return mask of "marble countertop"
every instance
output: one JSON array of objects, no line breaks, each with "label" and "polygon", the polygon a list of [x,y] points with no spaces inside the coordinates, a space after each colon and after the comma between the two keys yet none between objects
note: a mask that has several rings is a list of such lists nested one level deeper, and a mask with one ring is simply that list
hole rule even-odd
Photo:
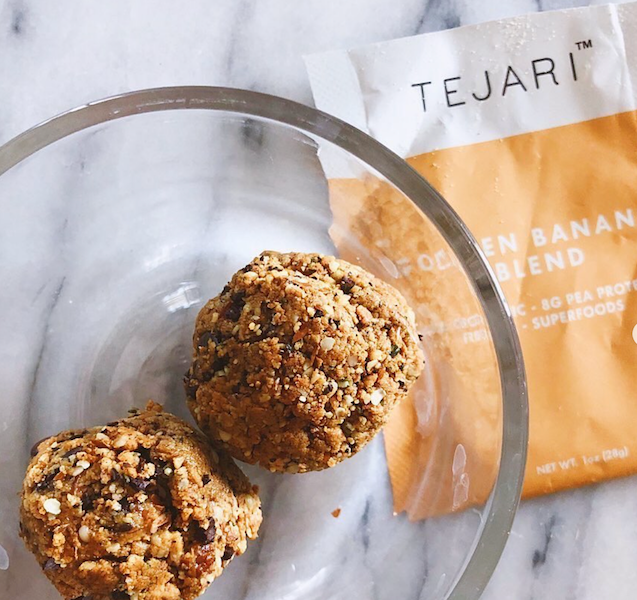
[{"label": "marble countertop", "polygon": [[[195,0],[177,5],[167,0],[111,0],[107,2],[36,2],[32,0],[0,0],[0,144],[28,127],[66,109],[105,96],[148,87],[180,85],[219,85],[240,87],[284,96],[308,104],[313,104],[302,55],[369,43],[534,11],[586,5],[586,0],[348,0],[305,0],[301,3],[282,0]],[[522,503],[507,547],[496,572],[484,595],[487,600],[565,600],[634,599],[637,587],[637,569],[633,568],[637,549],[637,478],[633,478]]]}]

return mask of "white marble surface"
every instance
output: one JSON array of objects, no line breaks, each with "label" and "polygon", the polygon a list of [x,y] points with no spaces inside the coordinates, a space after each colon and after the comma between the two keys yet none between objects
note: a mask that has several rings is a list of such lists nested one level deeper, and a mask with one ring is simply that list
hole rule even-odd
[{"label": "white marble surface", "polygon": [[[228,85],[273,93],[311,104],[311,95],[302,59],[303,54],[383,40],[527,12],[588,4],[579,0],[337,0],[219,0],[176,3],[165,0],[54,1],[0,0],[0,142],[4,143],[22,130],[60,111],[100,97],[141,88],[179,84]],[[484,597],[489,600],[597,600],[601,599],[628,600],[637,597],[637,571],[634,567],[637,550],[637,479],[630,479],[526,502],[520,508],[506,551]],[[373,593],[357,588],[364,598],[373,598]],[[0,435],[8,435],[6,417]],[[0,389],[7,389],[6,381],[0,381]],[[0,569],[6,558],[0,552]],[[382,537],[382,523],[376,533]]]}]

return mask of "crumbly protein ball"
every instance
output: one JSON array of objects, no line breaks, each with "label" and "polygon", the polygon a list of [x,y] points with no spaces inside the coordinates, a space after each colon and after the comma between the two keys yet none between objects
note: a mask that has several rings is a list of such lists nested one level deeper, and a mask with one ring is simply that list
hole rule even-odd
[{"label": "crumbly protein ball", "polygon": [[195,358],[185,380],[189,408],[202,430],[238,459],[259,464],[272,471],[296,473],[327,468],[356,453],[383,427],[393,406],[403,398],[422,370],[422,354],[418,347],[413,313],[401,295],[393,288],[361,268],[335,258],[317,254],[264,252],[235,275],[220,295],[209,301],[198,315],[194,337]]},{"label": "crumbly protein ball", "polygon": [[132,411],[132,417],[88,430],[63,432],[37,444],[22,487],[20,533],[30,551],[34,554],[45,573],[65,599],[115,600],[189,600],[198,597],[233,558],[246,550],[247,538],[255,539],[262,517],[257,492],[230,458],[213,450],[201,436],[180,419],[162,412],[160,406],[151,402],[145,412]]}]

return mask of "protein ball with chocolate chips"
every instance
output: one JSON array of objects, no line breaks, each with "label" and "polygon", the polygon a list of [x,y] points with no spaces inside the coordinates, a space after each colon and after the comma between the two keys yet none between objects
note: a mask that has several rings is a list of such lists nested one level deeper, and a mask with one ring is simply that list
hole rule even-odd
[{"label": "protein ball with chocolate chips", "polygon": [[394,405],[405,395],[422,370],[422,354],[418,347],[413,312],[396,290],[356,265],[318,254],[264,252],[235,275],[220,295],[209,301],[198,315],[194,337],[195,359],[185,379],[189,408],[202,430],[239,460],[260,464],[272,471],[299,472],[325,469],[356,453],[380,431]]},{"label": "protein ball with chocolate chips", "polygon": [[190,600],[199,596],[233,557],[246,551],[247,540],[256,538],[262,518],[258,494],[229,457],[212,449],[202,437],[180,419],[162,412],[160,406],[151,402],[145,411],[102,427],[62,433],[40,442],[28,467],[21,494],[21,536],[45,573],[65,599],[89,598],[98,600],[134,598],[138,600]]}]

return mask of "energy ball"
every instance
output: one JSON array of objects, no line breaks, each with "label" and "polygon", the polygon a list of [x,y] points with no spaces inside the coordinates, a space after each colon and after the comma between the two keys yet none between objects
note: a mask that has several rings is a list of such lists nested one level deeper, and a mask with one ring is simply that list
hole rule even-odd
[{"label": "energy ball", "polygon": [[35,555],[44,572],[65,599],[117,600],[189,600],[198,597],[233,558],[246,550],[247,538],[255,539],[262,519],[258,493],[229,457],[212,449],[202,437],[180,419],[162,412],[160,406],[151,402],[144,412],[132,411],[132,416],[102,427],[61,433],[37,444],[22,487],[20,534],[29,550]]},{"label": "energy ball", "polygon": [[317,254],[264,252],[234,276],[222,293],[208,302],[198,315],[194,337],[194,361],[185,378],[188,407],[202,430],[239,460],[259,464],[273,472],[305,472],[328,468],[357,452],[380,431],[394,405],[404,397],[421,372],[423,357],[418,345],[413,312],[398,291],[361,268],[335,258]]}]

